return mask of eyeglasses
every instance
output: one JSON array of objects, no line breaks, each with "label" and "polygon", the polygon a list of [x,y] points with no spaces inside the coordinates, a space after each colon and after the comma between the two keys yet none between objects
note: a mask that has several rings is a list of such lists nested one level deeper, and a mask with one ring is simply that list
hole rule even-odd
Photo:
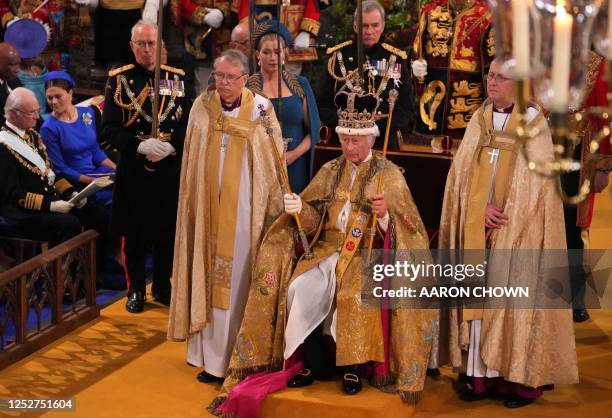
[{"label": "eyeglasses", "polygon": [[510,79],[500,74],[489,72],[486,77],[488,81],[489,81],[501,82],[506,81]]},{"label": "eyeglasses", "polygon": [[32,117],[38,117],[40,113],[40,108],[35,110],[29,111],[24,111],[20,109],[16,108],[12,110],[14,110],[27,116]]},{"label": "eyeglasses", "polygon": [[215,80],[215,81],[219,82],[220,81],[224,81],[233,82],[247,74],[243,73],[239,75],[232,75],[220,73],[213,72],[212,74]]},{"label": "eyeglasses", "polygon": [[147,46],[151,48],[155,48],[157,42],[155,41],[146,41],[141,40],[137,41],[131,41],[140,48],[144,48]]}]

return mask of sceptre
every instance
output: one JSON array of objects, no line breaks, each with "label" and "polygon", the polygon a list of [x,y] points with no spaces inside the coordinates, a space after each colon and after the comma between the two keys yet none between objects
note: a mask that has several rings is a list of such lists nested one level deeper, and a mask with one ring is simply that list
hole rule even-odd
[{"label": "sceptre", "polygon": [[[258,107],[262,121],[271,143],[276,164],[281,174],[281,178],[282,184],[287,194],[292,194],[292,192],[287,174],[283,168],[285,165],[284,159],[282,159],[274,141],[272,126],[271,128],[269,117],[264,106],[260,104]],[[307,259],[311,259],[313,255],[304,230],[301,223],[301,220],[298,213],[291,214],[295,220],[298,231],[298,235],[302,244],[304,251],[304,257]]]},{"label": "sceptre", "polygon": [[[389,105],[389,110],[385,133],[384,143],[382,152],[383,162],[386,157],[390,132],[392,117],[395,104],[398,97],[398,92],[396,89],[392,89],[389,93],[388,101]],[[370,236],[368,246],[368,253],[367,264],[370,264],[373,245],[374,238],[376,234],[377,213],[373,213],[370,229]],[[376,194],[380,194],[382,190],[384,174],[384,165],[379,175]]]}]

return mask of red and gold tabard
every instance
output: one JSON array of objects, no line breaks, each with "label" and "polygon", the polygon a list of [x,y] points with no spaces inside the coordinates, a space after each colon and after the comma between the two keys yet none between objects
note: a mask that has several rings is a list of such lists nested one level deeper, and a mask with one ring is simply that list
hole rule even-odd
[{"label": "red and gold tabard", "polygon": [[5,30],[9,22],[16,18],[28,18],[38,20],[44,24],[50,32],[50,40],[47,47],[41,55],[45,64],[50,71],[61,69],[60,55],[57,48],[57,42],[62,37],[57,35],[61,29],[60,21],[54,21],[54,16],[61,16],[64,9],[64,0],[50,0],[38,10],[34,12],[45,0],[0,0],[0,18],[3,30]]},{"label": "red and gold tabard", "polygon": [[[171,9],[174,22],[177,26],[183,29],[185,50],[196,59],[211,61],[222,51],[229,42],[232,28],[229,17],[230,5],[229,0],[170,0]],[[214,9],[218,9],[224,14],[224,20],[220,27],[216,29],[210,27],[203,21],[206,14],[206,8]]]},{"label": "red and gold tabard", "polygon": [[427,63],[427,74],[423,82],[414,80],[419,99],[416,133],[427,137],[446,136],[460,140],[472,115],[480,106],[486,97],[486,93],[483,81],[484,72],[495,55],[493,32],[491,28],[492,17],[485,1],[465,0],[465,7],[454,10],[450,8],[448,0],[434,0],[423,8],[414,42],[412,60],[422,57]]},{"label": "red and gold tabard", "polygon": [[[320,16],[319,9],[316,0],[292,0],[289,6],[281,6],[281,15],[280,20],[288,29],[294,39],[301,30],[309,33],[315,38],[318,34],[320,26],[319,20]],[[276,0],[255,0],[256,20],[265,19],[277,19],[277,4]],[[317,60],[316,48],[310,48],[302,52],[290,47],[288,55],[288,61],[293,62],[300,62]],[[238,14],[238,18],[241,22],[247,20],[249,15],[249,0],[232,0],[232,10]]]}]

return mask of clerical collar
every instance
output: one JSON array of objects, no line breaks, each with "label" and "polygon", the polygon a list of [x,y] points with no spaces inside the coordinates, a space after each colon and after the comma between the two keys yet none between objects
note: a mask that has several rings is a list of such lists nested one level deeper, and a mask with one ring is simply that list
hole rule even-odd
[{"label": "clerical collar", "polygon": [[13,133],[20,137],[22,139],[24,139],[26,132],[25,130],[20,129],[13,124],[7,120],[5,122],[6,127]]},{"label": "clerical collar", "polygon": [[505,108],[499,109],[493,105],[493,111],[497,113],[512,113],[514,107],[514,103],[513,103]]},{"label": "clerical collar", "polygon": [[236,100],[232,103],[228,105],[221,98],[221,104],[224,111],[231,111],[240,106],[241,102],[241,98],[242,94],[240,94]]}]

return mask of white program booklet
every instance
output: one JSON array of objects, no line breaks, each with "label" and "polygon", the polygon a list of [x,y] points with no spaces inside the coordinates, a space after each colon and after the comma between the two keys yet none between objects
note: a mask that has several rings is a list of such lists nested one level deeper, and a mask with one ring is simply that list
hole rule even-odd
[{"label": "white program booklet", "polygon": [[73,197],[68,202],[76,205],[76,204],[82,200],[94,194],[100,190],[113,184],[114,181],[108,176],[104,176],[96,179],[90,183]]}]

